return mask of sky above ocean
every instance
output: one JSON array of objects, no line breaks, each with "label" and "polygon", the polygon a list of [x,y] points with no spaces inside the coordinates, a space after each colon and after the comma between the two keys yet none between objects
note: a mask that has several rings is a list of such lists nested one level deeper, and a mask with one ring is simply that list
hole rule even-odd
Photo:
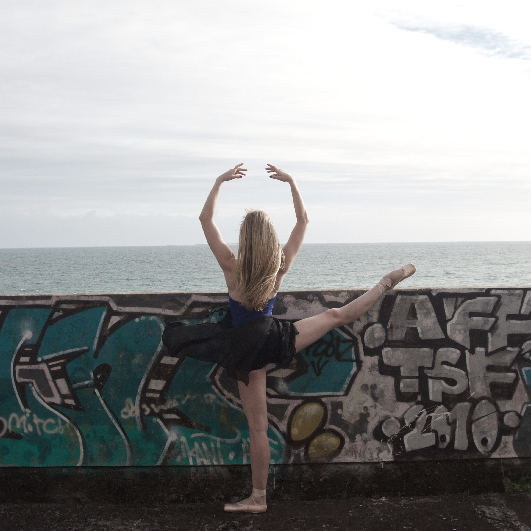
[{"label": "sky above ocean", "polygon": [[52,0],[3,0],[0,23],[0,247],[136,246],[204,243],[197,217],[216,176],[242,161],[249,170],[245,178],[222,185],[216,220],[227,242],[237,242],[238,224],[246,207],[262,208],[272,215],[281,240],[286,241],[294,222],[289,185],[268,179],[264,167],[269,162],[292,174],[297,180],[310,216],[307,243],[530,240],[531,144],[531,39],[527,1],[496,3],[475,1],[441,2],[376,0],[372,2],[295,0],[150,1]]}]

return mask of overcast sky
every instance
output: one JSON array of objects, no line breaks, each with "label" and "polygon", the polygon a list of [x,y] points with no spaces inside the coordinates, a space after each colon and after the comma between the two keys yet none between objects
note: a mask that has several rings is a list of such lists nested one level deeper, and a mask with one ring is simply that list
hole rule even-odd
[{"label": "overcast sky", "polygon": [[143,0],[0,0],[0,247],[204,244],[197,216],[216,176],[242,161],[249,170],[246,178],[223,185],[216,219],[227,242],[237,242],[237,228],[245,207],[259,207],[270,213],[284,242],[294,222],[289,185],[268,179],[264,166],[270,162],[296,176],[311,219],[306,242],[357,242],[531,240],[531,49],[529,1],[482,2],[257,0]]}]

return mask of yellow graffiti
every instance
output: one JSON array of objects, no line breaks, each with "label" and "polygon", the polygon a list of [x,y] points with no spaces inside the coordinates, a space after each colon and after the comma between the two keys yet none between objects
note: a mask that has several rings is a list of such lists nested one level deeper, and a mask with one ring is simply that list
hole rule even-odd
[{"label": "yellow graffiti", "polygon": [[325,433],[320,434],[313,439],[310,444],[308,450],[308,456],[312,459],[316,459],[326,457],[335,452],[340,447],[341,441],[339,437],[332,433]]},{"label": "yellow graffiti", "polygon": [[310,436],[319,426],[325,414],[324,406],[317,402],[312,402],[301,405],[295,413],[292,420],[290,429],[292,441],[302,441]]}]

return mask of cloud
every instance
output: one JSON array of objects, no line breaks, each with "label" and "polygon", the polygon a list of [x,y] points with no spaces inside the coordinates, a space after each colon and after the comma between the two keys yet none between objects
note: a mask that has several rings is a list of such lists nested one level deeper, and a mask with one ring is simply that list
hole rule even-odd
[{"label": "cloud", "polygon": [[531,47],[519,42],[500,32],[487,28],[478,27],[470,25],[418,25],[413,23],[401,22],[395,22],[394,25],[400,29],[412,32],[418,32],[428,34],[442,40],[473,48],[488,56],[494,56],[512,59],[531,60]]},{"label": "cloud", "polygon": [[[333,221],[363,211],[369,216],[401,216],[395,205],[415,210],[428,204],[434,221],[451,209],[480,204],[486,218],[505,217],[505,211],[521,213],[529,190],[529,132],[530,50],[523,19],[510,10],[469,9],[464,14],[444,5],[436,12],[419,1],[412,7],[381,0],[382,15],[373,16],[374,5],[363,8],[343,0],[334,0],[326,8],[315,0],[300,2],[228,0],[219,4],[201,0],[189,3],[160,0],[155,10],[150,2],[79,0],[74,3],[7,0],[0,22],[0,69],[4,74],[0,82],[0,246],[197,243],[205,241],[196,219],[215,177],[240,161],[250,169],[247,179],[222,189],[217,213],[236,222],[247,205],[279,213],[279,225],[289,234],[292,212],[290,190],[268,180],[263,165],[270,162],[293,173],[311,210],[313,241],[331,241],[336,230]],[[375,232],[371,221],[363,232],[366,239],[394,238],[393,234]],[[524,58],[520,61],[485,61],[481,55]],[[376,203],[381,209],[377,215],[365,206]],[[440,40],[455,42],[459,46],[441,46]],[[462,45],[482,53],[463,53]],[[233,238],[234,229],[226,226],[223,231]],[[425,38],[417,33],[432,34],[436,39]]]}]

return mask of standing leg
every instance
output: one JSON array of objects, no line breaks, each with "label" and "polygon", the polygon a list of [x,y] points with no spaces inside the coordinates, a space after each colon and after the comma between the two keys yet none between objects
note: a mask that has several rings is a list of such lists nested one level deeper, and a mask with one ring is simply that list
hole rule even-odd
[{"label": "standing leg", "polygon": [[269,442],[267,434],[268,428],[267,410],[266,389],[266,373],[265,369],[261,369],[249,372],[249,384],[247,385],[239,381],[238,386],[243,408],[245,414],[249,425],[251,465],[253,488],[260,489],[266,489],[270,458],[270,451]]},{"label": "standing leg", "polygon": [[414,273],[417,269],[411,263],[384,276],[378,284],[350,303],[340,308],[335,308],[327,310],[319,314],[296,322],[296,328],[299,333],[296,337],[296,348],[297,352],[312,344],[333,328],[353,322],[367,312],[383,293]]},{"label": "standing leg", "polygon": [[[248,421],[250,438],[250,450],[253,492],[252,496],[235,504],[226,504],[225,510],[231,512],[264,512],[266,505],[266,498],[265,494],[270,460],[270,448],[267,434],[268,428],[266,391],[266,373],[265,369],[250,371],[248,386],[238,380],[239,393],[244,412]],[[257,509],[263,506],[263,510]]]}]

